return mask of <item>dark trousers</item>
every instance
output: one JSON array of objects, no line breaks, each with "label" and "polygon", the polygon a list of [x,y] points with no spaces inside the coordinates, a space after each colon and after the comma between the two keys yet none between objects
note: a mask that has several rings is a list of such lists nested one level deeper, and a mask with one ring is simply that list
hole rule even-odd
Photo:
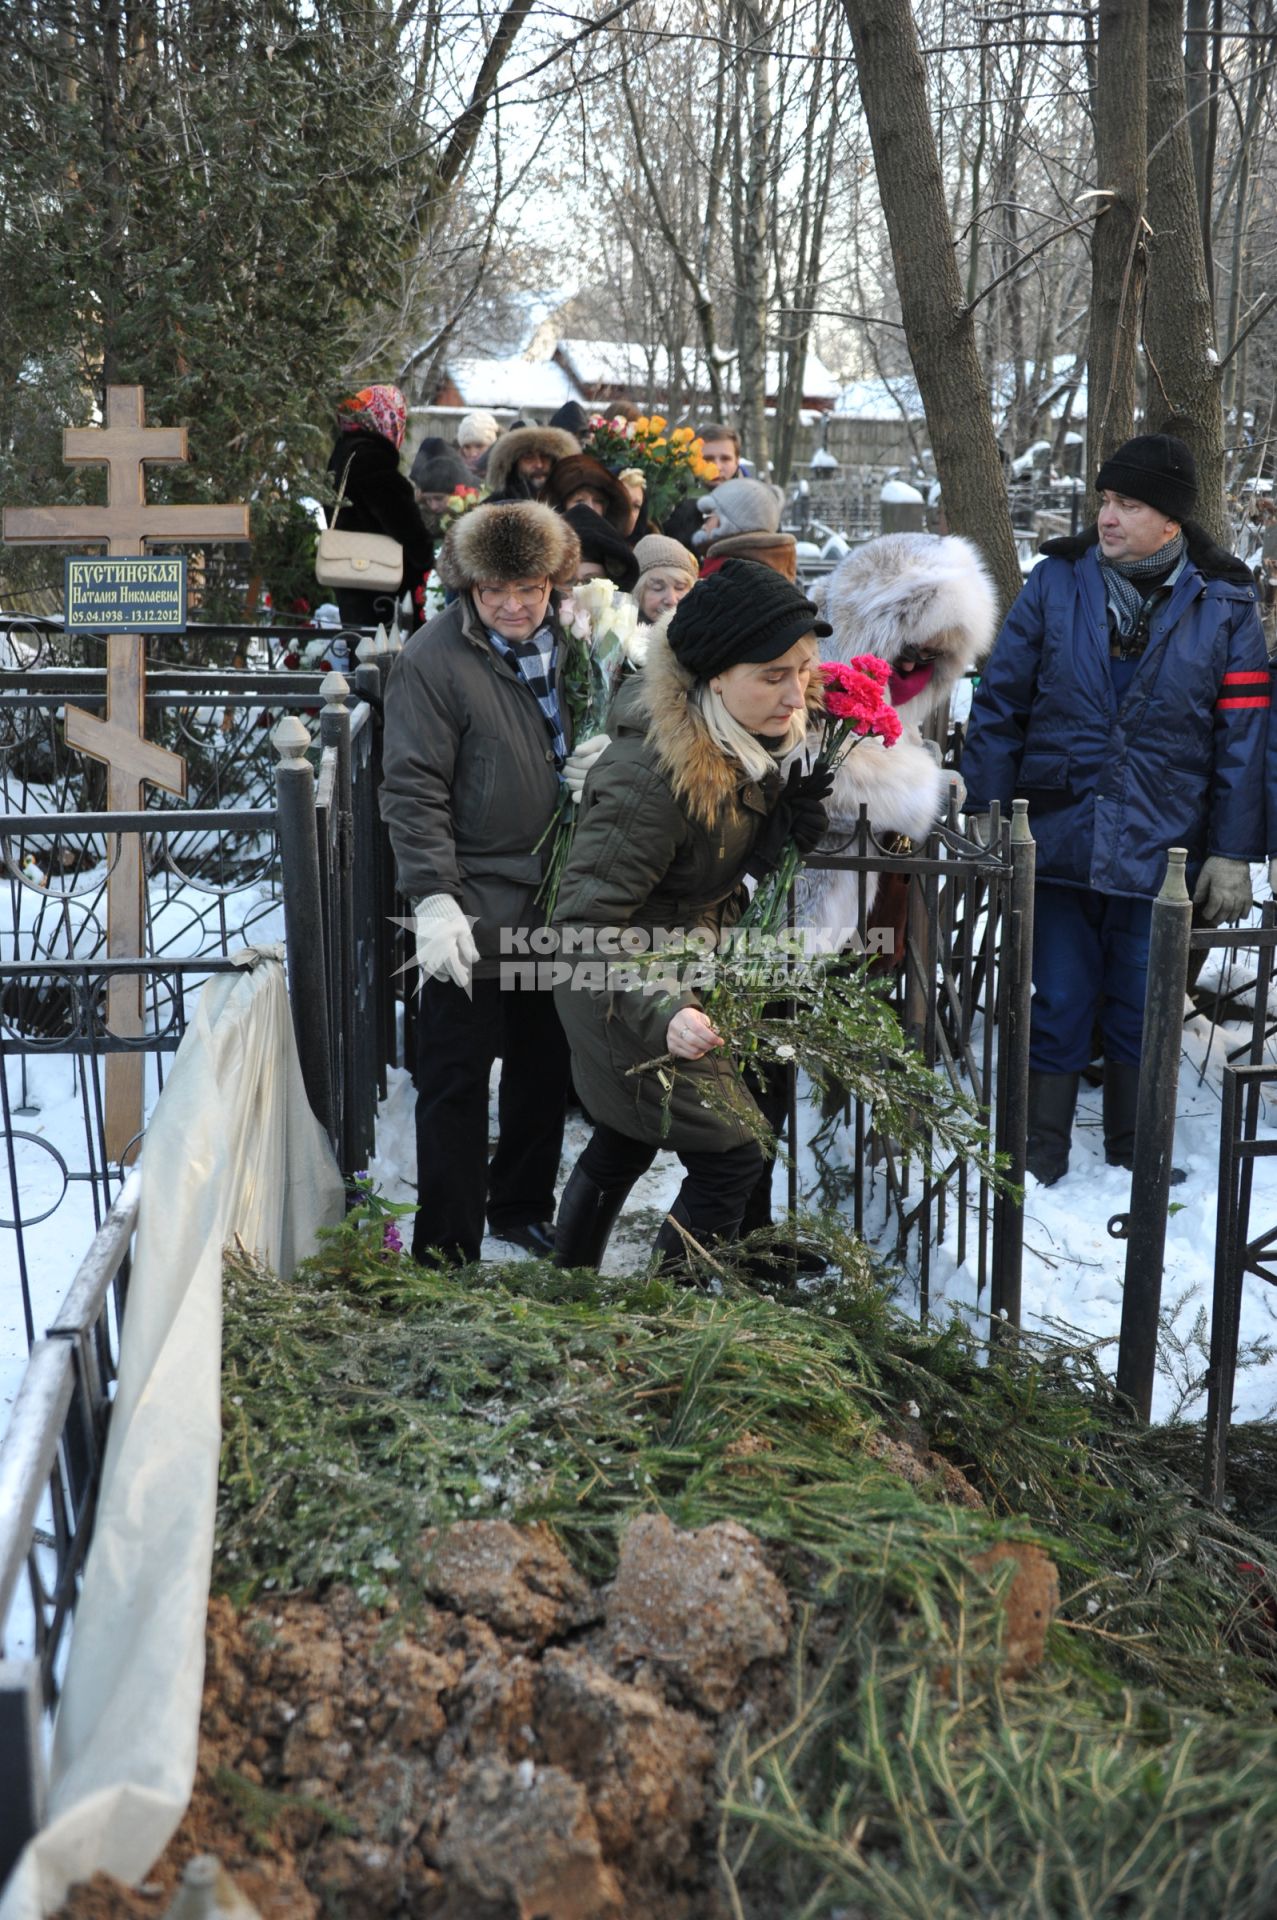
[{"label": "dark trousers", "polygon": [[1091,1059],[1094,1022],[1098,1009],[1105,1059],[1117,1064],[1139,1062],[1153,902],[1039,881],[1034,894],[1033,995],[1031,1014],[1030,1063],[1035,1071],[1067,1074],[1085,1069]]},{"label": "dark trousers", "polygon": [[[453,1262],[479,1259],[486,1212],[492,1231],[553,1219],[555,1183],[560,1160],[569,1077],[569,1049],[549,992],[502,990],[497,979],[473,981],[471,997],[451,981],[426,980],[417,1014],[416,1116],[418,1201],[411,1252],[418,1261],[435,1247]],[[490,1165],[488,1159],[489,1084],[492,1065],[499,1052],[502,1060],[498,1100],[499,1141]]]},{"label": "dark trousers", "polygon": [[[760,1149],[752,1140],[722,1151],[690,1151],[678,1153],[686,1174],[678,1196],[686,1213],[686,1224],[697,1237],[734,1238],[738,1231],[746,1201],[760,1174],[764,1160]],[[603,1191],[629,1188],[649,1169],[659,1149],[598,1124],[577,1165]]]}]

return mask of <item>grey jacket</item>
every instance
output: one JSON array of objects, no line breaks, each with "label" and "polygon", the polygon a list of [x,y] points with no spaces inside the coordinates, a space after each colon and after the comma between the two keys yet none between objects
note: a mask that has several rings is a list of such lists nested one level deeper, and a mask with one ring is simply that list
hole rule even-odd
[{"label": "grey jacket", "polygon": [[[446,892],[477,920],[473,930],[480,954],[475,977],[493,977],[499,969],[504,932],[539,927],[544,918],[535,901],[553,835],[534,853],[553,816],[561,791],[549,731],[536,698],[513,666],[494,651],[468,594],[464,594],[409,639],[387,682],[381,809],[395,856],[399,887],[414,903],[427,895]],[[578,643],[563,636],[552,608],[551,615],[559,640],[557,668],[561,715],[569,749],[572,744],[571,716],[563,678],[568,649]]]}]

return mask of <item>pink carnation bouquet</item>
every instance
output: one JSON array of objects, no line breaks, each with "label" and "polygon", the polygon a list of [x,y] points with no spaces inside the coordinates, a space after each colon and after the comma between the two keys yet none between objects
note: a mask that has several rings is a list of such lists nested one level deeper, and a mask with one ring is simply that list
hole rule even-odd
[{"label": "pink carnation bouquet", "polygon": [[[889,663],[875,655],[861,655],[848,662],[831,662],[822,664],[824,718],[820,744],[811,770],[837,770],[859,741],[874,735],[888,748],[900,739],[902,723],[886,692],[891,672]],[[741,924],[775,933],[785,918],[789,893],[803,860],[796,845],[790,841],[775,871],[758,887]]]}]

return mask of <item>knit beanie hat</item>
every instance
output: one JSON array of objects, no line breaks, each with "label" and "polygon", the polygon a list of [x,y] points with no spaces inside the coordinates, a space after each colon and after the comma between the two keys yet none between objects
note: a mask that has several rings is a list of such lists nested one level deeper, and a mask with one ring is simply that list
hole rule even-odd
[{"label": "knit beanie hat", "polygon": [[744,478],[734,478],[715,487],[712,493],[701,497],[697,503],[702,513],[716,512],[721,524],[710,537],[717,538],[724,534],[755,532],[774,533],[778,531],[784,496],[779,489],[763,481]]},{"label": "knit beanie hat", "polygon": [[642,574],[657,569],[679,571],[696,580],[699,571],[698,562],[694,555],[678,541],[666,535],[657,533],[646,535],[635,543],[634,551]]},{"label": "knit beanie hat", "polygon": [[560,516],[573,528],[580,543],[582,559],[602,565],[607,578],[628,594],[633,591],[639,576],[639,563],[628,541],[594,510],[582,504],[572,507]]},{"label": "knit beanie hat", "polygon": [[827,638],[833,630],[805,595],[773,569],[748,560],[729,560],[711,577],[701,581],[679,602],[667,630],[668,644],[682,667],[696,678],[704,681],[738,663],[762,663],[780,657],[805,635]]},{"label": "knit beanie hat", "polygon": [[414,459],[410,472],[412,483],[422,494],[450,494],[459,486],[473,488],[476,483],[475,473],[454,450],[428,454],[423,446]]},{"label": "knit beanie hat", "polygon": [[1175,436],[1160,433],[1136,436],[1123,444],[1101,464],[1096,479],[1097,492],[1109,490],[1151,506],[1179,523],[1191,515],[1197,499],[1198,481],[1194,458],[1188,446]]},{"label": "knit beanie hat", "polygon": [[457,427],[456,440],[458,445],[481,444],[486,447],[494,443],[500,435],[501,428],[493,413],[477,409],[463,417]]}]

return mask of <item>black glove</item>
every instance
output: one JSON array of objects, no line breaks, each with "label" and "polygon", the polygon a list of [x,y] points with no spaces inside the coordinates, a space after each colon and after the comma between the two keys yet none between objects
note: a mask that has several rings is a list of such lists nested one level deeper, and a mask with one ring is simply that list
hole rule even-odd
[{"label": "black glove", "polygon": [[805,773],[800,762],[795,761],[773,810],[760,830],[746,865],[746,872],[760,880],[776,868],[789,842],[793,840],[802,855],[811,852],[827,834],[829,822],[824,802],[832,789],[835,777],[834,769],[818,768]]}]

